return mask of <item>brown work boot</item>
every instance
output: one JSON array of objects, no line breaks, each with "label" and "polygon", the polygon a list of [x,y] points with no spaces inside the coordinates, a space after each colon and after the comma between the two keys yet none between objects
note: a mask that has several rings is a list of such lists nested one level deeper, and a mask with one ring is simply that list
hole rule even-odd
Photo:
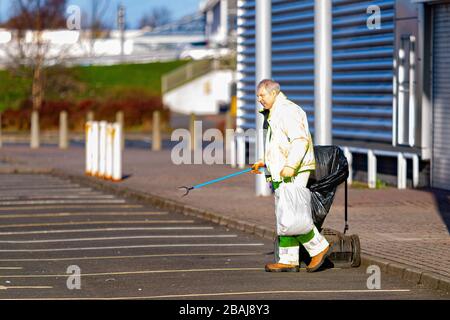
[{"label": "brown work boot", "polygon": [[324,262],[326,258],[331,252],[331,247],[329,244],[324,250],[312,258],[310,263],[306,268],[307,272],[314,272],[318,270],[322,265]]},{"label": "brown work boot", "polygon": [[265,267],[265,271],[268,272],[299,272],[299,266],[295,265],[279,263],[273,263],[271,264],[267,264]]}]

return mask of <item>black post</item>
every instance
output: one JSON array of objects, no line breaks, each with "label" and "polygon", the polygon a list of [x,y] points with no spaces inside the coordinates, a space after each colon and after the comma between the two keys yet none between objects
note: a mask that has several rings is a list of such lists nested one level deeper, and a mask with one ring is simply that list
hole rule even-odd
[{"label": "black post", "polygon": [[348,223],[348,189],[347,180],[345,180],[345,213],[345,223],[344,234],[346,234],[346,232],[349,228]]}]

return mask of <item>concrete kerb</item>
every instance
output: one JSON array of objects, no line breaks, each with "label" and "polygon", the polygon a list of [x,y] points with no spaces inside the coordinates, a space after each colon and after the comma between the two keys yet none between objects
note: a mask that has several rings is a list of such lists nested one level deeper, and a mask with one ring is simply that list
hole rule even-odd
[{"label": "concrete kerb", "polygon": [[[274,240],[276,236],[275,230],[257,225],[241,220],[225,217],[219,214],[206,210],[197,208],[169,199],[121,186],[113,185],[107,182],[86,176],[71,174],[58,170],[52,169],[42,169],[10,168],[12,169],[0,170],[0,173],[25,174],[48,174],[80,183],[121,196],[143,202],[148,203],[161,209],[179,213],[198,218],[233,229],[235,229],[270,240]],[[361,254],[361,266],[366,268],[371,265],[379,265],[381,272],[399,277],[404,280],[427,288],[450,293],[450,280],[437,274],[420,270],[420,269],[367,254]]]},{"label": "concrete kerb", "polygon": [[437,274],[420,270],[420,269],[403,264],[366,254],[362,254],[361,265],[363,267],[367,267],[371,265],[375,265],[379,266],[381,271],[387,274],[396,276],[406,281],[431,289],[440,290],[446,293],[450,293],[450,280]]}]

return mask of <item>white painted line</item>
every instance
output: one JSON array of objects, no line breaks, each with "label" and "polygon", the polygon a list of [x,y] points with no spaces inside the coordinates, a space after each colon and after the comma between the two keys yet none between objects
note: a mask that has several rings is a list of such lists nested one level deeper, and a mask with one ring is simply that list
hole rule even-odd
[{"label": "white painted line", "polygon": [[[261,295],[288,294],[337,294],[360,293],[404,293],[412,291],[407,289],[401,289],[383,290],[379,290],[312,290],[308,291],[304,290],[300,291],[274,291],[234,292],[212,293],[197,293],[189,294],[167,295],[154,296],[140,297],[126,297],[104,298],[107,299],[117,299],[121,300],[126,299],[160,299],[183,298],[206,297],[231,296]],[[92,298],[86,298],[89,299],[94,299]],[[102,298],[96,298],[99,299],[104,299]]]},{"label": "white painted line", "polygon": [[[213,268],[209,269],[192,269],[158,270],[153,270],[131,271],[118,272],[96,273],[82,273],[81,276],[84,277],[109,276],[114,275],[118,276],[123,275],[152,274],[173,273],[185,273],[208,272],[215,272],[238,271],[264,271],[264,268]],[[67,277],[67,274],[55,274],[51,275],[47,274],[40,274],[36,275],[0,275],[0,278],[6,278],[10,279],[15,278],[50,278]]]},{"label": "white painted line", "polygon": [[80,213],[77,212],[73,213],[64,212],[62,213],[36,214],[18,214],[4,215],[0,214],[0,219],[24,218],[60,217],[79,216],[146,216],[163,215],[167,215],[169,212],[92,212],[84,213],[86,212]]},{"label": "white painted line", "polygon": [[[149,296],[143,296],[101,297],[79,298],[33,298],[33,300],[46,301],[51,301],[55,300],[60,301],[85,300],[85,301],[92,300],[135,300],[142,299],[146,300],[151,299],[167,299],[184,298],[207,297],[232,296],[261,295],[295,294],[328,294],[371,293],[377,294],[378,293],[407,293],[412,291],[408,289],[379,290],[375,289],[373,290],[322,290],[300,291],[273,291],[235,292],[213,293],[201,293],[185,294],[171,295]],[[18,301],[22,300],[30,300],[28,299],[4,299],[8,300]]]},{"label": "white painted line", "polygon": [[[41,206],[37,208],[32,206],[22,207],[18,206],[14,207],[2,208],[0,206],[0,211],[8,211],[29,210],[40,210],[61,209],[84,209],[87,207],[83,205],[55,205],[53,206]],[[105,209],[110,208],[114,209],[123,208],[141,208],[144,206],[140,205],[122,205],[118,204],[112,205],[104,205],[92,204],[91,203],[90,208],[95,208],[99,209],[100,208]]]},{"label": "white painted line", "polygon": [[0,188],[0,194],[11,193],[27,194],[32,193],[44,193],[48,192],[55,193],[61,192],[62,193],[85,192],[98,192],[100,191],[95,191],[91,188],[47,188],[44,186],[40,188],[31,189],[27,189],[27,187],[22,188],[18,189],[5,188],[5,189]]},{"label": "white painted line", "polygon": [[0,236],[5,235],[16,235],[37,234],[50,234],[69,233],[73,233],[96,232],[103,232],[126,231],[145,231],[166,230],[170,231],[189,230],[210,230],[215,229],[212,227],[139,227],[135,228],[106,228],[84,229],[79,229],[57,230],[50,230],[32,231],[10,232],[0,232]]},{"label": "white painted line", "polygon": [[117,240],[140,239],[169,239],[176,238],[174,239],[197,238],[236,238],[238,235],[154,235],[150,236],[133,236],[111,237],[85,238],[59,239],[33,240],[1,240],[0,243],[5,244],[23,244],[46,243],[74,242],[89,241],[100,241]]},{"label": "white painted line", "polygon": [[98,250],[121,249],[125,249],[148,248],[160,248],[187,247],[191,248],[194,247],[233,247],[240,246],[238,247],[255,246],[263,246],[263,243],[237,243],[235,244],[165,244],[145,245],[123,246],[92,247],[66,248],[44,249],[0,249],[0,252],[53,252],[76,251]]},{"label": "white painted line", "polygon": [[79,257],[57,258],[33,259],[0,259],[0,262],[52,262],[63,261],[94,260],[125,259],[148,258],[159,258],[164,257],[168,258],[173,257],[184,257],[207,256],[256,256],[265,255],[265,253],[249,252],[243,253],[194,253],[184,254],[180,253],[172,254],[162,254],[140,255],[116,256],[107,256]]},{"label": "white painted line", "polygon": [[0,270],[19,270],[23,269],[23,267],[0,267]]},{"label": "white painted line", "polygon": [[84,225],[113,224],[163,224],[165,223],[170,224],[181,223],[179,224],[186,223],[194,223],[194,220],[137,220],[135,221],[94,221],[76,222],[54,223],[19,224],[6,224],[0,225],[0,228],[10,228],[29,227],[62,226]]},{"label": "white painted line", "polygon": [[58,200],[58,199],[62,200],[81,199],[87,200],[100,199],[115,199],[115,196],[111,195],[90,195],[86,196],[82,195],[39,195],[33,196],[35,195],[31,195],[29,196],[10,196],[4,197],[0,196],[0,201],[27,201],[31,200],[38,201],[50,200],[54,199]]},{"label": "white painted line", "polygon": [[3,184],[3,180],[2,182],[2,186],[0,187],[0,191],[4,190],[8,191],[9,190],[34,190],[55,189],[66,189],[64,188],[71,189],[75,189],[81,188],[80,185],[68,184],[54,185],[50,185],[42,183],[38,183],[41,185],[32,186],[28,185],[17,185],[19,184],[9,185]]},{"label": "white painted line", "polygon": [[[114,199],[108,200],[104,199],[106,200],[41,200],[19,201],[10,201],[0,202],[0,206],[26,205],[33,205],[58,204],[96,204],[119,203],[125,203],[126,201],[127,200],[119,199]],[[34,208],[37,209],[39,208]]]},{"label": "white painted line", "polygon": [[28,289],[53,289],[53,287],[51,286],[0,286],[0,290],[7,290]]}]

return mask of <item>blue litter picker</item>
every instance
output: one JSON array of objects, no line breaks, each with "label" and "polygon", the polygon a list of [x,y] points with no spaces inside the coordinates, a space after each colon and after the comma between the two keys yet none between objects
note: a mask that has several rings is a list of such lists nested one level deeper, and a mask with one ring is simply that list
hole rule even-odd
[{"label": "blue litter picker", "polygon": [[[229,179],[233,177],[247,173],[252,171],[252,167],[244,170],[234,173],[215,179],[190,187],[184,186],[179,187],[179,189],[184,189],[185,191],[183,197],[188,195],[191,190],[198,189],[208,185],[212,184]],[[260,168],[261,171],[264,168]]]}]

